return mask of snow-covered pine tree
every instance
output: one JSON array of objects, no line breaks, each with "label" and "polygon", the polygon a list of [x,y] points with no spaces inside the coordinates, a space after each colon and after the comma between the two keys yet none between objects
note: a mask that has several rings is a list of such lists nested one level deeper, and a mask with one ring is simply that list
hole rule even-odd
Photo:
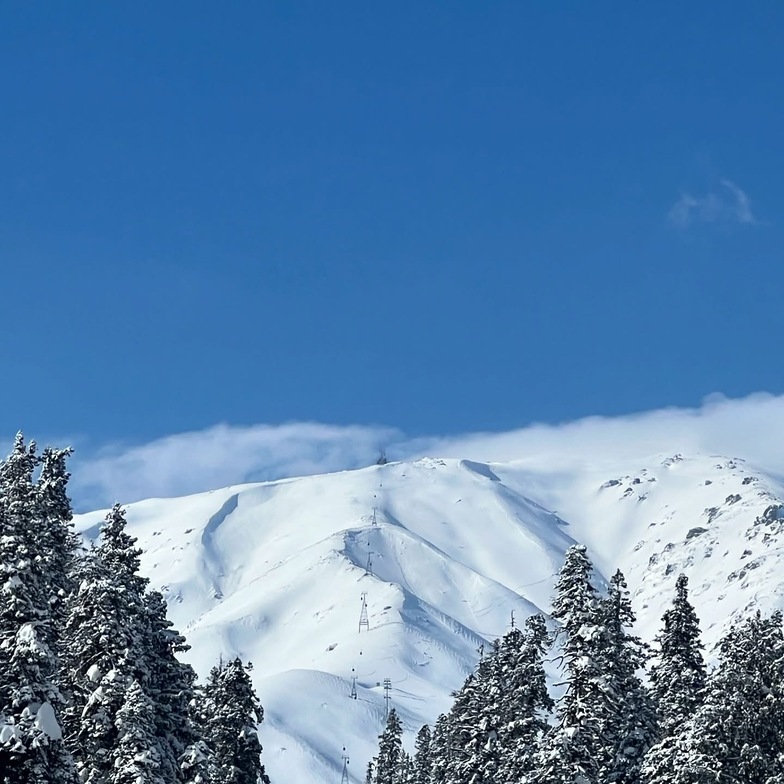
[{"label": "snow-covered pine tree", "polygon": [[125,691],[125,701],[118,711],[115,722],[117,731],[116,745],[112,755],[112,767],[104,781],[108,784],[172,784],[176,780],[164,774],[163,765],[155,732],[155,710],[152,702],[138,681],[134,680]]},{"label": "snow-covered pine tree", "polygon": [[431,754],[431,745],[432,733],[429,725],[425,724],[420,729],[416,736],[415,747],[411,775],[407,784],[430,784],[430,775],[432,759]]},{"label": "snow-covered pine tree", "polygon": [[543,658],[550,638],[542,615],[534,615],[527,619],[524,633],[518,628],[513,629],[503,637],[500,650],[503,690],[500,703],[501,725],[499,782],[506,784],[517,784],[526,780],[533,772],[537,763],[540,741],[548,727],[547,716],[554,706],[548,693],[543,663]]},{"label": "snow-covered pine tree", "polygon": [[146,613],[146,628],[144,638],[144,688],[153,710],[156,737],[160,743],[161,773],[166,782],[192,781],[197,774],[196,762],[204,758],[206,751],[200,744],[201,737],[190,715],[190,704],[194,700],[196,675],[192,667],[179,661],[176,655],[189,649],[184,637],[174,630],[166,614],[166,603],[160,592],[152,591],[143,596]]},{"label": "snow-covered pine tree", "polygon": [[704,700],[693,717],[680,725],[676,734],[651,749],[645,760],[642,781],[646,784],[770,784],[781,778],[784,758],[784,642],[781,613],[777,612],[767,619],[758,613],[730,630],[720,643],[719,666],[707,678]]},{"label": "snow-covered pine tree", "polygon": [[269,784],[269,779],[261,762],[262,747],[258,737],[258,725],[263,721],[263,709],[257,697],[249,673],[252,666],[245,667],[239,657],[227,663],[221,663],[213,668],[203,693],[203,702],[199,712],[202,717],[201,729],[205,740],[212,752],[209,762],[211,784]]},{"label": "snow-covered pine tree", "polygon": [[650,677],[657,704],[661,737],[668,737],[677,733],[679,727],[693,716],[702,701],[706,675],[706,669],[703,657],[698,617],[688,597],[688,578],[682,573],[676,580],[676,594],[672,607],[665,612],[662,619],[663,628],[656,639],[658,646],[655,665],[651,667]]},{"label": "snow-covered pine tree", "polygon": [[84,784],[104,784],[113,769],[118,735],[116,717],[134,680],[143,681],[147,676],[148,663],[145,657],[145,633],[148,628],[148,617],[143,598],[147,580],[138,575],[140,550],[135,547],[136,540],[127,533],[124,511],[116,504],[108,513],[100,534],[100,544],[88,553],[78,567],[79,589],[70,599],[63,643],[64,658],[70,683],[71,703],[65,713],[67,739]]},{"label": "snow-covered pine tree", "polygon": [[440,714],[435,723],[432,731],[429,750],[430,762],[430,784],[446,784],[447,772],[451,763],[452,754],[450,721],[448,714]]},{"label": "snow-covered pine tree", "polygon": [[605,761],[601,777],[604,781],[625,784],[637,784],[644,755],[654,742],[656,735],[656,717],[651,696],[638,675],[646,663],[646,649],[639,639],[629,632],[635,621],[627,584],[619,569],[611,578],[608,595],[601,603],[606,646],[603,654],[605,687],[609,695],[608,709],[603,721],[602,735],[610,745],[611,754]]},{"label": "snow-covered pine tree", "polygon": [[0,649],[3,655],[3,664],[0,668],[0,714],[3,724],[0,728],[0,781],[4,784],[68,784],[76,780],[73,762],[63,743],[59,713],[63,700],[56,685],[58,664],[56,656],[49,644],[51,623],[50,595],[42,523],[38,509],[33,475],[38,462],[33,442],[28,448],[21,433],[16,437],[12,453],[0,466],[0,583],[3,599],[0,603]]},{"label": "snow-covered pine tree", "polygon": [[558,634],[561,644],[560,659],[566,675],[566,691],[556,705],[556,725],[548,731],[543,741],[540,758],[534,778],[535,784],[598,784],[601,771],[613,750],[603,734],[608,707],[603,668],[603,651],[606,645],[606,634],[596,592],[591,583],[592,567],[585,546],[575,545],[568,550],[557,582],[552,614],[561,624]]},{"label": "snow-covered pine tree", "polygon": [[665,782],[674,774],[673,766],[678,758],[683,759],[683,743],[693,745],[694,739],[691,723],[703,701],[706,681],[706,668],[702,654],[702,646],[697,615],[688,597],[688,580],[685,574],[680,574],[676,582],[676,595],[672,605],[663,615],[661,632],[657,637],[658,651],[655,655],[656,662],[651,668],[650,677],[656,702],[659,727],[659,740],[647,753],[644,764],[643,780],[647,782]]},{"label": "snow-covered pine tree", "polygon": [[502,681],[503,675],[500,660],[500,642],[495,640],[489,653],[482,656],[473,677],[469,679],[455,702],[450,715],[450,723],[454,730],[452,763],[449,769],[448,782],[468,782],[475,784],[495,781],[500,763],[499,730],[502,723],[501,708],[504,685]]},{"label": "snow-covered pine tree", "polygon": [[404,753],[402,743],[403,728],[396,710],[392,708],[389,713],[385,729],[379,737],[379,751],[377,756],[374,760],[374,775],[373,784],[403,784],[403,757]]},{"label": "snow-covered pine tree", "polygon": [[56,653],[60,654],[60,640],[67,613],[67,599],[75,589],[73,571],[80,552],[79,539],[73,530],[71,502],[67,494],[67,487],[70,475],[67,469],[67,459],[72,453],[71,448],[61,449],[45,448],[41,457],[41,470],[36,487],[37,513],[41,523],[41,545],[44,561],[44,570],[50,608],[51,624],[49,630],[49,642]]},{"label": "snow-covered pine tree", "polygon": [[441,726],[437,721],[435,737],[436,744],[433,762],[434,768],[438,770],[438,778],[434,770],[434,782],[453,784],[469,780],[480,763],[476,752],[479,744],[483,684],[482,679],[487,673],[487,663],[484,653],[475,671],[469,674],[461,688],[451,696],[455,697],[451,708]]},{"label": "snow-covered pine tree", "polygon": [[400,775],[400,779],[399,777],[400,784],[407,784],[411,781],[413,774],[413,760],[410,754],[409,755],[404,749],[401,756]]}]

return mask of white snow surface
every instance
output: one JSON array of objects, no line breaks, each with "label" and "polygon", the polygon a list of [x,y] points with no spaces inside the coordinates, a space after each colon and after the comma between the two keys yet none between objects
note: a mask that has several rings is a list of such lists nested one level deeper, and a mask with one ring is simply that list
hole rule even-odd
[{"label": "white snow surface", "polygon": [[[709,649],[737,615],[751,608],[784,608],[781,570],[784,480],[736,457],[661,455],[625,462],[523,461],[490,464],[429,458],[351,471],[231,487],[182,498],[145,500],[128,506],[129,531],[140,540],[143,572],[168,600],[170,617],[193,646],[187,657],[203,678],[219,657],[239,656],[254,663],[254,680],[266,712],[261,734],[265,764],[274,784],[316,784],[339,780],[343,746],[351,758],[352,782],[361,782],[384,721],[384,678],[392,680],[391,699],[406,728],[409,749],[416,730],[450,706],[450,696],[476,662],[479,646],[508,630],[512,610],[519,624],[532,612],[548,612],[554,583],[566,549],[576,541],[586,544],[597,568],[598,585],[621,567],[633,593],[640,635],[652,641],[681,571],[686,572]],[[96,538],[104,511],[79,516],[76,524],[88,540]],[[359,628],[362,593],[367,599],[368,628]],[[351,700],[352,675],[356,675],[358,699]]]}]

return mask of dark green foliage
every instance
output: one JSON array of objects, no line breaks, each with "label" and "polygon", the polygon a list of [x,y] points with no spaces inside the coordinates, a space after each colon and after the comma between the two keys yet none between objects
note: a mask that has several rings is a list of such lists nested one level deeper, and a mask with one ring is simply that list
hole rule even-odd
[{"label": "dark green foliage", "polygon": [[192,781],[195,773],[194,767],[199,751],[193,748],[201,739],[190,717],[190,704],[194,698],[196,674],[191,666],[179,662],[177,655],[189,649],[184,637],[174,630],[166,615],[166,604],[161,593],[153,591],[145,595],[146,626],[143,649],[146,692],[154,711],[154,732],[160,745],[161,771],[166,781],[175,782],[188,776]]},{"label": "dark green foliage", "polygon": [[415,743],[415,753],[413,759],[411,774],[408,780],[409,784],[429,784],[432,761],[432,749],[431,747],[432,735],[429,725],[424,725],[418,732]]},{"label": "dark green foliage", "polygon": [[609,707],[603,668],[603,651],[607,641],[599,600],[591,583],[592,567],[584,546],[576,545],[568,550],[557,582],[552,614],[553,618],[560,621],[561,661],[566,677],[566,691],[557,704],[556,724],[545,736],[535,780],[539,784],[559,784],[576,781],[582,784],[598,784],[601,770],[607,765],[609,756],[608,739],[603,736]]},{"label": "dark green foliage", "polygon": [[647,755],[643,781],[647,784],[708,784],[772,784],[781,778],[784,759],[784,640],[781,614],[777,612],[767,618],[757,614],[729,631],[721,642],[719,667],[707,678],[704,701],[691,718],[682,723],[677,734],[667,738]]},{"label": "dark green foliage", "polygon": [[451,744],[451,728],[448,714],[441,714],[436,721],[432,732],[430,744],[430,778],[431,784],[445,784],[447,773],[453,754],[453,748]]},{"label": "dark green foliage", "polygon": [[117,505],[107,514],[98,545],[83,553],[72,530],[72,512],[67,494],[69,450],[46,449],[40,459],[19,434],[8,459],[0,463],[0,751],[0,784],[105,784],[267,784],[256,729],[263,715],[245,667],[237,660],[217,670],[200,724],[193,715],[195,672],[176,657],[189,648],[167,618],[162,594],[147,591],[147,581],[139,573],[141,551],[127,531],[124,511]]},{"label": "dark green foliage", "polygon": [[116,747],[112,755],[113,764],[107,779],[107,784],[169,784],[176,780],[164,772],[164,766],[155,734],[155,712],[154,705],[138,681],[133,681],[125,691],[123,704],[118,711],[115,722],[117,731]]},{"label": "dark green foliage", "polygon": [[246,666],[237,658],[226,664],[220,664],[213,668],[204,690],[203,701],[200,711],[202,732],[212,752],[209,763],[210,781],[214,784],[270,784],[260,757],[262,748],[258,738],[257,727],[263,719],[263,710],[259,702],[249,676],[250,666]]},{"label": "dark green foliage", "polygon": [[125,530],[126,522],[123,510],[117,505],[107,514],[99,545],[88,553],[78,570],[80,585],[70,604],[63,644],[72,701],[66,712],[66,728],[72,751],[83,780],[88,784],[101,784],[113,769],[118,740],[117,715],[125,700],[126,692],[134,681],[144,684],[148,678],[145,639],[148,618],[144,603],[144,592],[147,581],[138,575],[140,550],[135,548],[135,540]]},{"label": "dark green foliage", "polygon": [[655,740],[657,723],[652,698],[638,675],[645,665],[646,651],[640,640],[629,632],[635,621],[625,577],[618,570],[611,580],[607,598],[602,603],[602,612],[605,629],[606,648],[602,653],[609,709],[603,719],[602,734],[606,741],[608,754],[602,772],[602,778],[608,782],[620,782],[624,784],[636,784],[639,780],[643,757]]},{"label": "dark green foliage", "polygon": [[549,635],[542,615],[534,615],[527,619],[524,633],[517,629],[512,630],[502,639],[499,662],[502,675],[500,699],[501,722],[499,748],[499,781],[512,783],[523,781],[535,771],[540,740],[548,727],[547,717],[554,706],[548,693],[543,663],[544,654],[549,642]]},{"label": "dark green foliage", "polygon": [[706,669],[702,654],[699,625],[695,610],[688,599],[688,578],[682,573],[676,581],[676,596],[672,606],[663,616],[663,628],[656,640],[659,650],[656,664],[651,667],[651,682],[656,697],[662,737],[667,737],[677,733],[680,726],[693,716],[702,701],[706,675]]},{"label": "dark green foliage", "polygon": [[68,784],[74,781],[75,773],[71,759],[63,744],[60,717],[63,699],[57,686],[58,662],[52,646],[53,615],[51,601],[53,579],[47,568],[47,551],[48,531],[38,503],[34,475],[38,462],[34,443],[27,447],[22,436],[18,434],[11,454],[0,466],[0,584],[2,588],[0,607],[0,648],[4,656],[0,670],[0,782],[11,784],[37,784],[41,782]]},{"label": "dark green foliage", "polygon": [[402,737],[403,728],[396,710],[392,708],[389,713],[385,729],[379,737],[379,754],[374,760],[374,773],[373,784],[403,784],[405,780],[405,764]]},{"label": "dark green foliage", "polygon": [[45,587],[48,597],[51,622],[48,631],[49,641],[55,651],[60,653],[60,639],[66,618],[68,597],[75,591],[74,572],[80,549],[78,538],[73,530],[71,504],[67,494],[67,487],[70,476],[66,464],[67,459],[72,453],[72,449],[61,449],[45,448],[42,454],[40,475],[35,489],[37,509],[42,525],[40,542],[43,556],[43,568],[47,581]]},{"label": "dark green foliage", "polygon": [[[663,627],[656,641],[659,647],[656,664],[651,668],[651,680],[654,694],[657,700],[660,740],[647,752],[643,776],[645,782],[664,784],[676,775],[675,766],[680,764],[677,760],[691,755],[685,748],[694,743],[694,728],[691,723],[704,700],[706,669],[702,654],[699,625],[695,610],[688,599],[688,579],[682,573],[676,581],[676,595],[672,606],[663,616]],[[681,766],[677,775],[688,775]]]}]

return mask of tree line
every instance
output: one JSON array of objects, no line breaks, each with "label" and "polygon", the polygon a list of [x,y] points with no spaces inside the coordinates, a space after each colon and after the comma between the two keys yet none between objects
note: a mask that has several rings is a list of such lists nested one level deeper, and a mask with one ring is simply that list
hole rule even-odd
[{"label": "tree line", "polygon": [[216,664],[204,685],[199,687],[193,668],[177,659],[189,646],[167,618],[165,600],[139,573],[141,551],[126,530],[125,512],[116,504],[106,516],[98,542],[85,551],[73,530],[67,466],[70,450],[46,449],[40,454],[18,434],[10,455],[0,465],[0,784],[270,784],[261,761],[257,727],[264,714],[250,680],[249,666],[237,659]]},{"label": "tree line", "polygon": [[[379,740],[378,754],[367,766],[366,784],[784,784],[784,638],[780,611],[764,617],[759,611],[731,627],[718,646],[718,664],[709,671],[705,664],[697,614],[689,599],[686,575],[677,577],[674,601],[664,615],[653,652],[631,632],[635,619],[625,578],[618,570],[600,595],[592,581],[592,566],[584,546],[576,545],[568,551],[556,585],[552,614],[557,629],[551,634],[541,614],[528,618],[524,631],[515,627],[493,645],[453,697],[451,710],[418,732],[413,755],[405,752],[402,742],[403,727],[398,713],[392,710]],[[547,688],[544,664],[549,654],[563,676],[553,698]]]}]

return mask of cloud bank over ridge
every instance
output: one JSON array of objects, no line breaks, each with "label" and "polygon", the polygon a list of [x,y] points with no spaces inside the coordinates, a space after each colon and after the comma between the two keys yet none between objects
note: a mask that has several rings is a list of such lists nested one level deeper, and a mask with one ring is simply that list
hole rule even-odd
[{"label": "cloud bank over ridge", "polygon": [[617,417],[591,417],[561,424],[535,424],[510,432],[465,434],[411,438],[397,429],[377,426],[338,426],[310,423],[241,426],[219,425],[204,430],[173,435],[141,445],[110,445],[92,453],[80,448],[74,458],[73,496],[78,510],[102,507],[117,501],[128,503],[144,498],[183,495],[234,484],[356,468],[373,463],[384,448],[390,459],[406,459],[429,455],[489,461],[521,460],[533,469],[610,463],[662,453],[713,454],[741,457],[784,475],[784,397],[760,393],[741,399],[729,399],[714,394],[698,408],[670,408]]}]

